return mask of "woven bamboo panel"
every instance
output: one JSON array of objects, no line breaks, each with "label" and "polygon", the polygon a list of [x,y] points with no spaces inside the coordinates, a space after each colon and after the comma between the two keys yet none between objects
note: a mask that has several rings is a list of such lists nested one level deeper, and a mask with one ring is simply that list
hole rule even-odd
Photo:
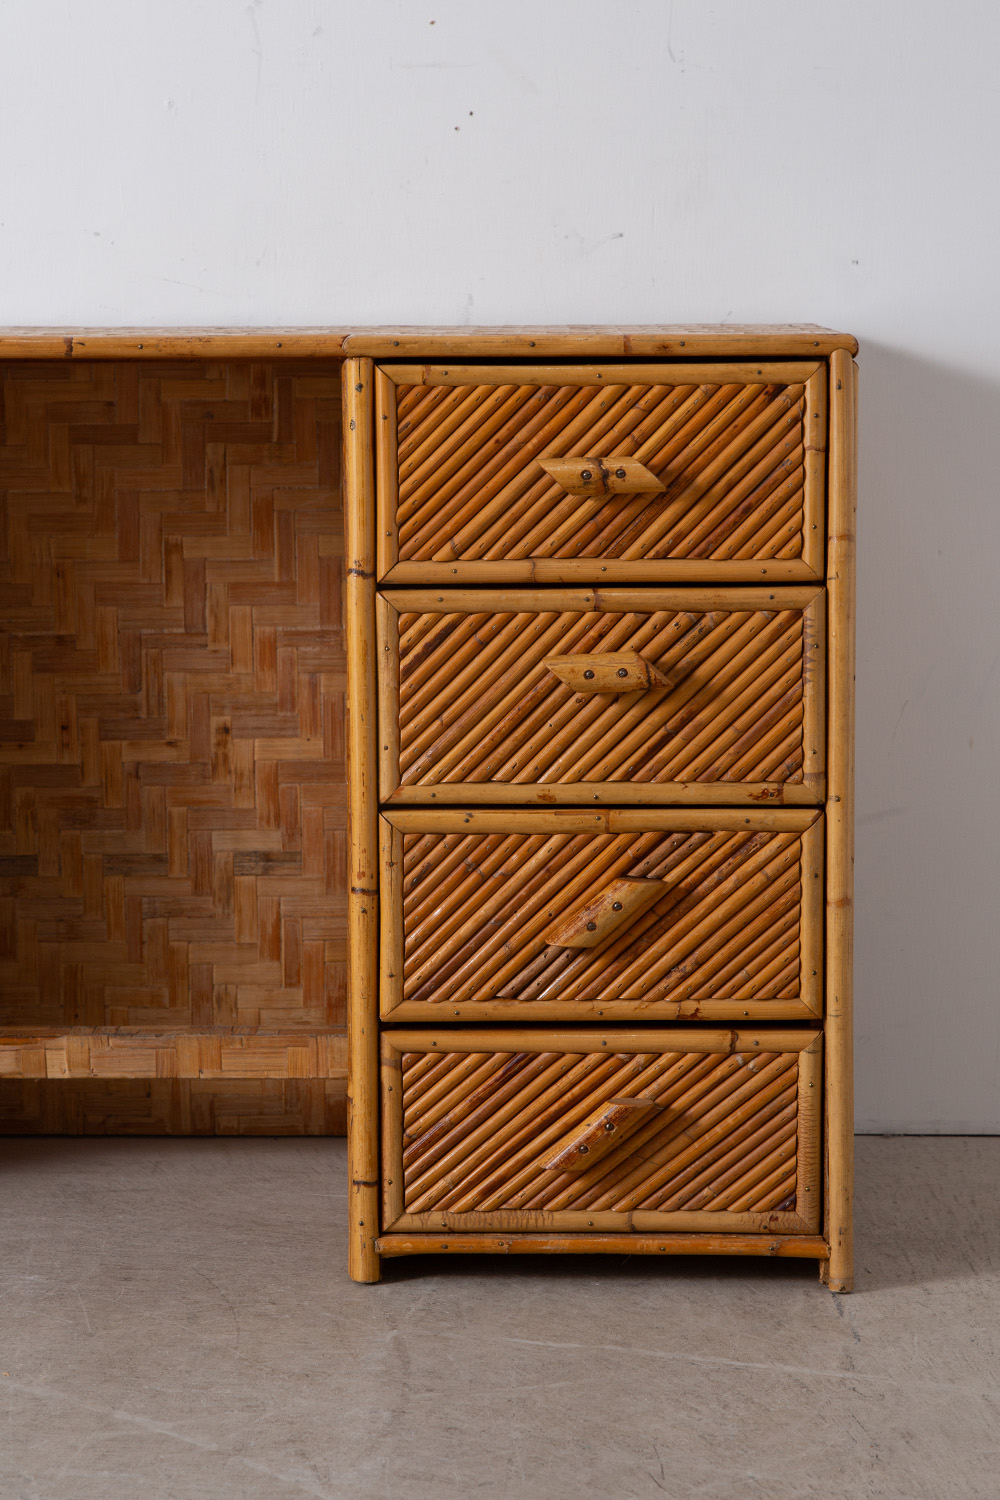
[{"label": "woven bamboo panel", "polygon": [[279,1033],[247,1028],[218,1027],[198,1035],[188,1031],[160,1033],[141,1028],[113,1028],[28,1033],[27,1029],[6,1028],[0,1043],[0,1078],[67,1078],[88,1077],[111,1078],[329,1078],[344,1075],[346,1068],[346,1039],[341,1031]]},{"label": "woven bamboo panel", "polygon": [[[802,1230],[816,1227],[818,1208],[818,1038],[765,1032],[700,1042],[690,1031],[672,1050],[669,1032],[632,1033],[632,1042],[619,1049],[612,1034],[582,1047],[572,1036],[561,1046],[559,1033],[523,1034],[500,1049],[465,1032],[464,1045],[451,1050],[443,1032],[433,1045],[413,1032],[389,1039],[383,1053],[387,1128],[399,1136],[386,1158],[386,1228],[613,1228],[709,1228]],[[624,1101],[644,1101],[637,1119],[607,1146],[606,1121]],[[390,1090],[401,1088],[401,1115]]]},{"label": "woven bamboo panel", "polygon": [[[561,833],[554,814],[522,815],[535,831],[465,832],[462,813],[425,815],[435,826],[415,832],[422,815],[407,813],[408,833],[383,823],[383,861],[402,865],[402,880],[383,880],[383,1014],[408,1020],[509,1015],[558,1018],[649,1015],[664,1018],[793,1018],[819,1010],[822,839],[815,813],[778,814],[790,828],[776,830],[764,814],[689,814],[681,831],[667,827],[678,815],[626,814],[639,831],[620,833]],[[594,947],[560,946],[559,930],[568,918],[621,879],[648,883],[662,892],[653,904],[617,923]],[[662,826],[642,831],[644,821]]]},{"label": "woven bamboo panel", "polygon": [[[783,603],[780,589],[743,601],[731,591],[714,606],[658,608],[633,592],[627,608],[613,608],[615,590],[595,592],[598,608],[572,608],[573,595],[559,593],[543,608],[544,595],[510,595],[511,608],[502,611],[503,595],[467,594],[453,609],[407,610],[402,591],[387,596],[398,615],[399,697],[398,783],[391,762],[384,762],[383,796],[404,789],[475,783],[516,786],[621,783],[649,786],[718,784],[738,790],[741,783],[810,786],[819,797],[823,766],[821,625],[816,596]],[[631,692],[579,692],[545,664],[558,658],[628,652],[640,656],[661,674],[665,685]],[[386,659],[394,656],[396,623],[391,615],[384,627]],[[682,606],[682,590],[670,596]]]},{"label": "woven bamboo panel", "polygon": [[339,1027],[345,999],[343,661],[340,602],[342,547],[339,489],[340,366],[332,362],[74,362],[0,366],[0,1018],[7,1024],[35,1027]]},{"label": "woven bamboo panel", "polygon": [[[639,371],[633,384],[623,368],[551,376],[549,385],[516,368],[484,373],[482,385],[447,370],[422,371],[424,384],[399,383],[383,397],[386,419],[396,422],[398,477],[395,517],[400,562],[460,563],[557,558],[748,560],[801,559],[822,505],[822,421],[808,421],[822,404],[821,375],[816,365],[797,368],[790,382],[778,366],[734,371],[693,367],[661,380],[653,369]],[[637,459],[661,483],[661,493],[626,493],[597,500],[570,494],[541,467],[540,460],[565,456],[613,459]]]},{"label": "woven bamboo panel", "polygon": [[89,1079],[0,1081],[0,1136],[41,1135],[144,1135],[253,1136],[344,1135],[346,1126],[346,1078],[328,1079],[247,1080],[235,1081]]}]

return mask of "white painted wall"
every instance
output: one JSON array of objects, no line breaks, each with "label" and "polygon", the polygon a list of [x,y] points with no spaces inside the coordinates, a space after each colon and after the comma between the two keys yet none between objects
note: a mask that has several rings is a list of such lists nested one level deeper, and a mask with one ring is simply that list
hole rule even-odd
[{"label": "white painted wall", "polygon": [[1000,196],[998,180],[1000,9],[988,0],[962,0],[948,9],[918,0],[394,0],[0,0],[0,322],[15,324],[225,324],[419,322],[816,321],[856,332],[863,344],[857,997],[859,1125],[869,1130],[1000,1131],[1000,587],[1000,409]]}]

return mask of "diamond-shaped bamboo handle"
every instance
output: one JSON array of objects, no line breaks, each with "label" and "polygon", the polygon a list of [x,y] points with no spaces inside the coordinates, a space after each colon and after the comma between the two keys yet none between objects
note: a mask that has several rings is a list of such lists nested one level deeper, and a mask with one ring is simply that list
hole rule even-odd
[{"label": "diamond-shaped bamboo handle", "polygon": [[663,1107],[657,1101],[640,1098],[620,1098],[611,1100],[584,1120],[571,1137],[556,1154],[543,1164],[544,1171],[575,1173],[582,1172],[617,1147]]},{"label": "diamond-shaped bamboo handle", "polygon": [[546,658],[542,665],[576,692],[585,694],[606,693],[627,693],[669,686],[669,680],[652,664],[634,650],[599,654],[571,654]]},{"label": "diamond-shaped bamboo handle", "polygon": [[664,881],[622,877],[613,881],[598,894],[577,905],[542,936],[548,946],[568,948],[589,948],[597,945],[653,905],[666,894],[667,887]]},{"label": "diamond-shaped bamboo handle", "polygon": [[656,493],[664,491],[665,487],[645,465],[636,459],[582,457],[550,457],[537,460],[541,467],[569,493],[576,496],[599,499],[611,496],[633,494],[645,492]]}]

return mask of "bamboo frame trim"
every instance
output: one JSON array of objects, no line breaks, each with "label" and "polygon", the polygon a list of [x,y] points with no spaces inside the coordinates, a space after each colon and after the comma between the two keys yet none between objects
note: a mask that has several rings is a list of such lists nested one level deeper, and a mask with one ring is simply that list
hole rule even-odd
[{"label": "bamboo frame trim", "polygon": [[400,736],[399,708],[400,688],[400,677],[398,613],[380,592],[375,599],[376,626],[378,722],[378,772],[379,796],[386,800],[399,784]]},{"label": "bamboo frame trim", "polygon": [[398,559],[398,436],[395,386],[378,367],[375,372],[375,406],[374,429],[375,434],[376,526],[376,567],[379,578],[391,571]]},{"label": "bamboo frame trim", "polygon": [[213,359],[236,358],[296,359],[306,357],[329,358],[343,357],[349,330],[324,327],[261,327],[257,328],[181,327],[64,328],[7,326],[0,328],[0,359],[149,360],[187,358]]},{"label": "bamboo frame trim", "polygon": [[801,384],[812,378],[823,367],[818,362],[800,363],[793,362],[749,364],[728,361],[720,364],[594,365],[470,365],[450,364],[447,368],[429,364],[405,365],[380,365],[378,370],[396,385],[416,386],[499,385],[536,385],[588,386],[595,385]]},{"label": "bamboo frame trim", "polygon": [[532,812],[415,810],[384,810],[383,821],[404,833],[438,832],[563,833],[620,833],[654,831],[677,832],[739,832],[748,828],[758,832],[803,832],[821,826],[820,813],[788,809],[754,810],[721,809],[690,811],[644,808],[640,810],[583,811],[555,809]]},{"label": "bamboo frame trim", "polygon": [[755,610],[805,610],[811,606],[823,607],[823,589],[814,587],[784,588],[650,588],[603,588],[573,590],[553,589],[542,592],[531,590],[485,590],[450,588],[448,593],[414,589],[384,591],[384,598],[400,612],[439,613],[511,613],[541,611],[566,612],[684,610],[699,612],[725,608],[736,612]]},{"label": "bamboo frame trim", "polygon": [[370,329],[348,332],[344,342],[345,350],[385,358],[432,354],[440,358],[454,355],[544,357],[676,357],[824,357],[837,347],[857,351],[857,342],[852,336],[814,325],[638,325],[610,327],[598,325],[556,326]]},{"label": "bamboo frame trim", "polygon": [[761,1047],[761,1051],[800,1053],[822,1044],[822,1030],[806,1027],[771,1029],[731,1029],[660,1026],[656,1027],[579,1030],[570,1028],[521,1030],[480,1028],[451,1030],[382,1028],[383,1056],[390,1050],[400,1055],[407,1051],[476,1052],[547,1052],[600,1053],[606,1051],[621,1053],[679,1051],[695,1053],[729,1054]]},{"label": "bamboo frame trim", "polygon": [[521,806],[526,804],[563,805],[599,804],[680,805],[724,805],[743,806],[762,805],[813,806],[823,803],[825,792],[824,780],[811,783],[747,782],[691,782],[631,783],[623,781],[563,783],[439,783],[398,788],[385,800],[392,806],[431,806],[477,804]]},{"label": "bamboo frame trim", "polygon": [[387,1227],[395,1223],[403,1212],[404,1202],[403,1137],[403,1091],[401,1053],[386,1046],[383,1031],[380,1052],[381,1103],[382,1111],[382,1205],[383,1223]]},{"label": "bamboo frame trim", "polygon": [[465,1236],[443,1240],[439,1234],[390,1234],[380,1237],[377,1243],[378,1252],[386,1257],[436,1253],[534,1254],[545,1253],[698,1255],[715,1254],[815,1259],[826,1262],[830,1248],[821,1236],[675,1234],[654,1236],[648,1235],[579,1233],[571,1235],[522,1234]]},{"label": "bamboo frame trim", "polygon": [[818,1038],[800,1054],[796,1122],[797,1138],[796,1209],[804,1229],[816,1232],[821,1229],[822,1203],[822,1107],[823,1103],[822,1038]]},{"label": "bamboo frame trim", "polygon": [[403,832],[385,818],[379,818],[380,846],[380,899],[379,1006],[381,1018],[401,1006],[403,990],[404,933],[403,924]]},{"label": "bamboo frame trim", "polygon": [[379,357],[484,355],[628,357],[632,355],[690,357],[698,356],[823,357],[839,349],[857,353],[855,337],[816,325],[691,325],[560,325],[477,327],[420,326],[223,328],[215,327],[123,327],[119,328],[12,326],[0,327],[0,357],[7,359],[83,358],[100,359],[187,357],[334,357],[344,355]]},{"label": "bamboo frame trim", "polygon": [[446,1025],[454,1022],[512,1026],[527,1022],[590,1024],[661,1022],[683,1024],[703,1021],[712,1025],[759,1023],[814,1023],[820,1016],[802,998],[778,1000],[711,1001],[586,1000],[558,1001],[505,1000],[459,1002],[401,1001],[393,1006],[391,996],[382,1000],[381,1019],[388,1024]]},{"label": "bamboo frame trim", "polygon": [[805,454],[805,475],[803,491],[803,527],[802,560],[816,579],[822,581],[825,573],[826,511],[826,474],[828,407],[827,392],[828,388],[827,367],[824,362],[806,383],[804,426]]},{"label": "bamboo frame trim", "polygon": [[380,1043],[380,1071],[383,1118],[382,1141],[383,1181],[383,1222],[387,1230],[403,1215],[405,1196],[404,1145],[404,1096],[402,1066],[403,1050],[394,1045],[383,1028]]},{"label": "bamboo frame trim", "polygon": [[652,1234],[672,1232],[709,1233],[725,1237],[731,1234],[764,1233],[798,1234],[814,1232],[816,1226],[811,1219],[787,1210],[732,1212],[726,1210],[687,1211],[543,1210],[490,1210],[478,1212],[456,1212],[452,1211],[411,1213],[401,1212],[393,1220],[388,1217],[389,1201],[386,1197],[386,1232],[448,1232],[455,1233],[524,1232],[545,1233],[632,1232],[638,1234]]},{"label": "bamboo frame trim", "polygon": [[824,982],[823,965],[824,941],[824,819],[818,817],[802,834],[801,885],[801,905],[799,930],[800,952],[800,999],[814,1017],[821,1018],[823,1013]]},{"label": "bamboo frame trim", "polygon": [[442,562],[416,561],[397,562],[379,577],[382,583],[395,587],[433,588],[458,583],[468,588],[482,588],[495,584],[536,585],[631,584],[646,582],[655,586],[694,580],[697,584],[758,583],[764,578],[781,585],[813,581],[817,576],[803,559],[704,560],[695,558],[627,561],[597,558],[536,558],[527,560]]},{"label": "bamboo frame trim", "polygon": [[826,729],[827,724],[826,681],[826,599],[821,589],[802,612],[803,626],[802,782],[805,787],[815,787],[822,797],[821,788],[825,787],[827,756]]}]

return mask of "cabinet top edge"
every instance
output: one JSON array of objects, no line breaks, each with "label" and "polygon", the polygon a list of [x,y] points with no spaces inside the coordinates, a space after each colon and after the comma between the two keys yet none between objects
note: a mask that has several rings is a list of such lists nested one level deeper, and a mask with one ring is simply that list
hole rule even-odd
[{"label": "cabinet top edge", "polygon": [[859,342],[851,335],[811,324],[667,324],[659,325],[580,325],[300,327],[0,327],[0,358],[116,358],[339,358],[347,356],[426,358],[510,355],[524,357],[733,356],[746,355],[780,357],[830,354],[840,349],[856,354]]}]

